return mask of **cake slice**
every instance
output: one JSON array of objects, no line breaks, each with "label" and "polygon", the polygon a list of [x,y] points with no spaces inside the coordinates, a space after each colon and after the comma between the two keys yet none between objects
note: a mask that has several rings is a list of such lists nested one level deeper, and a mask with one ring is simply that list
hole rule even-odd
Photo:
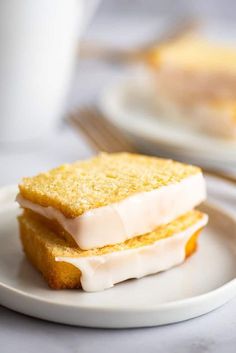
[{"label": "cake slice", "polygon": [[206,196],[205,183],[200,168],[176,162],[170,160],[127,153],[107,154],[103,153],[89,160],[64,165],[50,171],[31,178],[24,178],[19,187],[19,193],[17,200],[23,208],[28,209],[41,216],[41,218],[47,221],[47,226],[65,239],[71,244],[85,250],[120,243],[139,235],[150,232],[157,227],[170,222],[189,211],[202,202]]},{"label": "cake slice", "polygon": [[172,97],[168,97],[162,93],[156,96],[156,105],[163,118],[164,118],[178,124],[179,127],[183,126],[191,128],[204,134],[231,140],[236,140],[236,100],[208,100],[192,102],[188,104]]},{"label": "cake slice", "polygon": [[156,88],[156,105],[159,113],[165,118],[171,120],[176,121],[182,125],[188,126],[210,135],[236,140],[236,48],[212,43],[203,38],[192,35],[183,37],[179,40],[164,44],[150,52],[148,56],[148,63],[154,73]]},{"label": "cake slice", "polygon": [[157,82],[159,89],[170,97],[174,97],[187,103],[197,99],[227,99],[236,100],[236,49],[232,47],[225,45],[216,44],[198,36],[194,35],[189,35],[175,41],[162,45],[151,51],[148,57],[148,63],[157,75]]},{"label": "cake slice", "polygon": [[201,212],[193,210],[164,226],[160,226],[151,232],[125,241],[125,242],[114,245],[106,246],[100,249],[83,250],[70,244],[41,222],[36,214],[30,211],[26,211],[19,217],[20,233],[21,239],[25,253],[30,261],[43,275],[50,287],[56,289],[81,287],[86,291],[100,291],[111,287],[115,284],[131,278],[139,278],[149,274],[153,274],[170,268],[183,262],[187,256],[191,255],[196,248],[197,237],[200,231],[207,223],[207,216]]}]

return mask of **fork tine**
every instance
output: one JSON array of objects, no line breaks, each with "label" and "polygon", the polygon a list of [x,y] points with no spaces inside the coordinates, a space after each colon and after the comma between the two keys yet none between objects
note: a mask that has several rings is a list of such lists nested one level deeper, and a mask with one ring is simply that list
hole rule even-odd
[{"label": "fork tine", "polygon": [[[77,115],[71,114],[69,118],[69,122],[78,130],[82,133],[85,138],[92,148],[96,151],[102,151],[109,152],[108,147],[109,146],[105,145],[104,141],[95,134],[96,132],[87,122],[85,123],[81,121],[81,120],[77,118]],[[84,114],[84,120],[86,120],[86,116]]]},{"label": "fork tine", "polygon": [[81,131],[92,147],[98,150],[102,150],[106,152],[118,152],[122,151],[135,152],[135,149],[125,136],[96,109],[94,108],[83,108],[78,111],[71,114],[69,120],[72,124],[74,126]]},{"label": "fork tine", "polygon": [[83,112],[83,118],[81,114],[77,116],[78,120],[80,120],[80,125],[86,125],[89,134],[93,134],[96,138],[101,148],[102,145],[104,151],[110,152],[114,152],[120,150],[120,146],[116,144],[114,139],[113,136],[105,131],[104,128],[101,123],[99,123],[94,115],[90,109],[84,109]]},{"label": "fork tine", "polygon": [[108,131],[109,134],[111,134],[116,143],[123,147],[126,151],[135,152],[136,150],[135,148],[127,136],[117,127],[111,122],[95,107],[93,109],[93,113],[96,117],[96,120],[100,122],[100,124],[104,126],[104,129]]},{"label": "fork tine", "polygon": [[122,143],[118,143],[115,135],[114,131],[113,131],[107,127],[106,122],[101,119],[96,115],[94,110],[90,108],[87,112],[87,119],[89,119],[90,123],[100,136],[100,137],[108,143],[112,151],[121,151],[123,148]]}]

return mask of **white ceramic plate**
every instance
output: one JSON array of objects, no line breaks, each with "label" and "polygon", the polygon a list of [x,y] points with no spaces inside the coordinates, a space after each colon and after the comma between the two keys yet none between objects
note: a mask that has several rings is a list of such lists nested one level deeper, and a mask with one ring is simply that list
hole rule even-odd
[{"label": "white ceramic plate", "polygon": [[153,84],[152,80],[144,70],[140,69],[132,72],[115,84],[106,88],[100,98],[99,106],[106,117],[112,121],[117,126],[130,134],[143,149],[144,145],[149,151],[160,154],[160,152],[178,159],[182,158],[202,164],[210,164],[220,166],[228,164],[230,166],[236,163],[236,143],[229,140],[208,136],[190,127],[184,126],[168,119],[164,119],[157,111],[155,105],[156,89]]},{"label": "white ceramic plate", "polygon": [[151,276],[138,280],[131,280],[116,286],[112,289],[97,293],[86,293],[79,290],[66,290],[56,291],[49,289],[37,271],[27,262],[22,253],[18,235],[16,216],[19,211],[14,201],[15,193],[15,188],[0,189],[0,304],[22,313],[43,319],[67,324],[97,327],[122,328],[129,327],[140,327],[167,324],[189,319],[206,313],[222,305],[236,295],[236,258],[235,254],[236,242],[236,220],[208,203],[203,208],[210,216],[210,224],[200,237],[199,250],[182,265],[163,273]]}]

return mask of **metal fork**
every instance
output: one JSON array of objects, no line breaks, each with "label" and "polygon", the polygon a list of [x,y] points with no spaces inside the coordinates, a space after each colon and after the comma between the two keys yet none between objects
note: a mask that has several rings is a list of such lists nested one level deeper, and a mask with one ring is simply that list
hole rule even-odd
[{"label": "metal fork", "polygon": [[73,112],[68,118],[68,120],[73,127],[81,132],[87,141],[90,145],[95,151],[111,152],[120,152],[124,151],[133,153],[137,152],[137,150],[130,140],[115,126],[101,113],[94,107],[87,108],[85,107],[76,112]]},{"label": "metal fork", "polygon": [[[129,138],[117,127],[113,124],[95,107],[85,107],[71,113],[67,118],[67,121],[77,130],[81,132],[86,139],[89,144],[96,152],[99,151],[114,153],[115,152],[122,152],[138,153],[138,150]],[[208,175],[216,177],[232,183],[236,183],[236,176],[220,170],[211,169],[207,168],[203,168],[203,172]]]}]

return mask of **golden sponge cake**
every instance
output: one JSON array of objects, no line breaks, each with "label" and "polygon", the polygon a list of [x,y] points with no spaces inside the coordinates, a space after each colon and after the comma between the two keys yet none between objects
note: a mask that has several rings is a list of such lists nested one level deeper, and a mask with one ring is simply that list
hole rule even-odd
[{"label": "golden sponge cake", "polygon": [[197,99],[236,99],[236,52],[235,48],[225,45],[221,45],[213,43],[205,39],[195,35],[192,35],[183,37],[179,40],[164,44],[152,51],[148,57],[148,62],[158,75],[158,83],[161,89],[173,96],[188,102]]},{"label": "golden sponge cake", "polygon": [[179,40],[164,44],[157,48],[151,51],[148,57],[148,63],[155,78],[157,91],[156,98],[156,103],[158,110],[166,119],[173,120],[182,125],[191,127],[203,133],[221,138],[236,139],[236,116],[235,112],[236,100],[236,52],[235,48],[224,45],[216,44],[194,35],[184,37]]},{"label": "golden sponge cake", "polygon": [[186,178],[200,172],[200,168],[176,162],[171,160],[126,153],[109,154],[102,153],[97,156],[88,160],[63,165],[50,171],[31,178],[24,178],[22,183],[19,186],[20,194],[28,200],[45,207],[49,206],[54,207],[61,211],[66,217],[73,218],[81,215],[87,211],[118,202],[134,194],[142,192],[147,192],[173,183],[177,183]]},{"label": "golden sponge cake", "polygon": [[193,208],[205,199],[205,185],[200,168],[176,162],[171,160],[126,153],[108,154],[102,153],[90,160],[64,165],[31,178],[24,178],[19,187],[18,201],[23,208],[29,209],[47,219],[48,225],[60,235],[85,250],[123,242],[128,239],[151,231],[158,226],[170,222]]},{"label": "golden sponge cake", "polygon": [[236,51],[234,47],[221,44],[217,44],[195,34],[186,35],[177,40],[164,43],[156,48],[152,49],[149,55],[150,62],[155,66],[170,66],[185,70],[191,70],[207,72],[211,72],[215,71],[224,73],[228,73],[231,75],[236,74]]},{"label": "golden sponge cake", "polygon": [[[185,258],[193,253],[196,248],[196,242],[198,233],[205,225],[207,221],[207,216],[198,211],[190,211],[187,214],[164,226],[159,227],[152,232],[128,240],[123,243],[85,251],[73,246],[63,239],[59,237],[42,222],[30,212],[25,212],[19,217],[20,233],[21,239],[26,256],[30,261],[42,274],[51,288],[59,289],[62,288],[77,288],[82,285],[83,289],[90,291],[99,290],[109,288],[118,282],[131,278],[137,278],[147,274],[155,273],[183,262]],[[124,262],[129,260],[129,267]],[[163,249],[167,250],[163,255]],[[158,250],[162,255],[158,256]],[[111,267],[111,263],[117,266]],[[116,270],[113,275],[112,270]],[[105,281],[101,285],[101,280]]]},{"label": "golden sponge cake", "polygon": [[86,291],[98,291],[113,287],[117,283],[133,278],[138,278],[168,269],[183,262],[196,248],[196,242],[199,231],[207,224],[207,215],[193,209],[206,197],[205,183],[200,168],[169,160],[127,153],[107,154],[103,153],[87,161],[68,164],[30,178],[24,178],[20,185],[17,200],[23,209],[23,214],[19,217],[20,235],[25,254],[35,267],[42,273],[50,287],[57,289],[82,287]]}]

